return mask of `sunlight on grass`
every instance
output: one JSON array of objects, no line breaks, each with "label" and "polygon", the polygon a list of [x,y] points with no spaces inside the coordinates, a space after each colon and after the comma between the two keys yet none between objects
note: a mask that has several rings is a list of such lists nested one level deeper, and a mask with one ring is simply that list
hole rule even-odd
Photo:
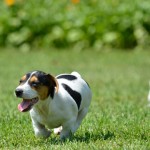
[{"label": "sunlight on grass", "polygon": [[[149,120],[150,116],[149,109],[147,106],[148,82],[150,77],[149,68],[150,65],[149,52],[140,51],[138,52],[122,52],[118,51],[107,53],[99,53],[91,51],[87,51],[79,53],[72,51],[33,51],[26,53],[22,53],[18,51],[0,51],[1,60],[0,61],[1,66],[0,69],[1,74],[0,81],[0,93],[1,97],[0,114],[0,149],[7,149],[60,149],[64,150],[69,149],[150,149],[150,122]],[[90,109],[80,128],[71,139],[63,142],[60,141],[58,136],[52,134],[51,137],[45,140],[35,138],[32,127],[30,118],[28,113],[21,113],[17,110],[17,106],[20,101],[13,94],[15,88],[18,84],[20,77],[25,73],[32,70],[40,70],[56,75],[62,73],[69,73],[75,70],[81,73],[81,74],[90,85],[93,92],[93,97]]]}]

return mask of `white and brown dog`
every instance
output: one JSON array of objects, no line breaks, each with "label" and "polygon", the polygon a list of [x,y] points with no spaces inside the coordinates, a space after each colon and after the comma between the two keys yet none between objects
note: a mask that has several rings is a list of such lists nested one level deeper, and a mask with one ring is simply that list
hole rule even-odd
[{"label": "white and brown dog", "polygon": [[82,78],[79,73],[73,72],[70,74],[62,74],[55,77],[49,74],[47,74],[41,71],[34,71],[28,73],[21,78],[19,86],[16,88],[15,92],[16,96],[24,100],[18,105],[18,109],[22,112],[30,111],[30,114],[35,134],[38,137],[49,137],[50,133],[50,129],[54,129],[54,133],[59,134],[61,139],[65,138],[74,133],[79,127],[83,119],[86,115],[88,111],[92,96],[92,94],[88,84]]}]

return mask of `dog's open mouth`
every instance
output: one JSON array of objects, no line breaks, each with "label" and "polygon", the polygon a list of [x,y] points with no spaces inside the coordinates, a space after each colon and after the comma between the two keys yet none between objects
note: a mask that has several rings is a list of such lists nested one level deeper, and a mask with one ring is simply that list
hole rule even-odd
[{"label": "dog's open mouth", "polygon": [[23,99],[23,100],[18,106],[19,111],[24,112],[31,110],[32,106],[38,102],[38,97],[31,99]]}]

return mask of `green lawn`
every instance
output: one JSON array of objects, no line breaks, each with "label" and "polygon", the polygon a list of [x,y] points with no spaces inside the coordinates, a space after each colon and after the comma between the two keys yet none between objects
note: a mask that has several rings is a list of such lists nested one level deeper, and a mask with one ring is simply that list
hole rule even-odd
[{"label": "green lawn", "polygon": [[[133,149],[137,150],[150,149],[150,109],[147,105],[147,97],[149,88],[148,84],[150,77],[150,52],[146,51],[137,51],[127,52],[119,51],[103,52],[85,51],[80,53],[73,51],[34,51],[26,53],[22,53],[17,50],[4,50],[0,52],[0,149],[37,149],[41,150],[50,149],[59,149],[64,150],[79,149]],[[40,70],[51,73],[53,76],[62,73],[69,73],[74,70],[79,71],[90,85],[93,92],[93,98],[89,112],[82,124],[71,140],[67,140],[63,142],[60,141],[58,136],[52,134],[51,137],[45,140],[35,138],[32,127],[29,113],[20,113],[17,108],[17,106],[20,101],[13,94],[16,87],[21,76],[32,70]]]}]

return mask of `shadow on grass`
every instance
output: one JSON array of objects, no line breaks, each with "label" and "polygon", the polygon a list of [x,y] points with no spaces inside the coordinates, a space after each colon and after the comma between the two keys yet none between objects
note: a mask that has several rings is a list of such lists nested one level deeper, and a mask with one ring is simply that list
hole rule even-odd
[{"label": "shadow on grass", "polygon": [[72,136],[68,139],[62,141],[57,138],[52,138],[50,141],[50,143],[55,145],[58,144],[72,142],[82,142],[89,143],[90,141],[103,140],[109,140],[115,138],[115,136],[114,132],[108,131],[106,132],[108,133],[100,132],[99,132],[95,134],[96,133],[91,133],[87,132],[83,135],[74,135]]},{"label": "shadow on grass", "polygon": [[80,142],[86,142],[100,140],[109,140],[113,138],[115,138],[115,136],[114,132],[108,131],[106,132],[108,133],[101,132],[95,133],[97,134],[93,133],[86,132],[84,136],[74,136],[72,137],[72,141],[75,141],[73,140]]}]

